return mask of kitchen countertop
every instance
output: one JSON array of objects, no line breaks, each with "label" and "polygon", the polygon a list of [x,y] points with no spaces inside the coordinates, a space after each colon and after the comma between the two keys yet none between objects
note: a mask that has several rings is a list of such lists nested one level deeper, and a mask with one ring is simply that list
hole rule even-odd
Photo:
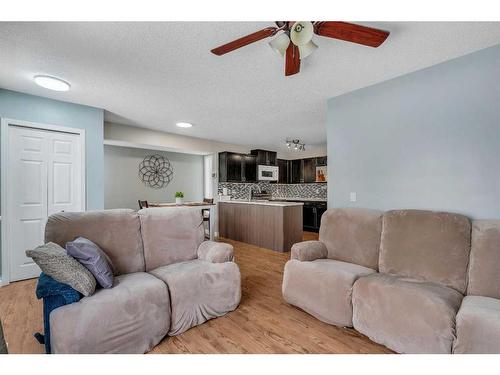
[{"label": "kitchen countertop", "polygon": [[258,205],[273,206],[282,207],[297,206],[301,206],[304,204],[301,202],[290,202],[271,200],[273,201],[263,200],[254,200],[250,201],[246,200],[242,200],[234,199],[236,200],[224,201],[220,201],[220,203],[241,204]]},{"label": "kitchen countertop", "polygon": [[326,203],[327,201],[327,199],[314,198],[297,198],[299,197],[292,198],[286,197],[288,198],[274,197],[273,196],[272,200],[282,201],[309,202],[322,202]]}]

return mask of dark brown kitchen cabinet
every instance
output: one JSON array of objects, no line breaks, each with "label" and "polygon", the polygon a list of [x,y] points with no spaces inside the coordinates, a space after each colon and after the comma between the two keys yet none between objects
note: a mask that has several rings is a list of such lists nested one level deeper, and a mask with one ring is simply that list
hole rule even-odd
[{"label": "dark brown kitchen cabinet", "polygon": [[303,230],[306,231],[318,232],[320,228],[322,215],[327,210],[327,206],[326,202],[311,202],[307,201],[309,202],[304,202],[303,209]]},{"label": "dark brown kitchen cabinet", "polygon": [[297,159],[295,160],[291,160],[290,163],[290,167],[289,171],[290,175],[289,181],[293,184],[301,183],[304,181],[303,176],[303,160],[301,159]]},{"label": "dark brown kitchen cabinet", "polygon": [[253,155],[244,155],[243,158],[243,167],[242,182],[255,182],[257,179],[257,157]]},{"label": "dark brown kitchen cabinet", "polygon": [[324,156],[320,157],[316,157],[316,166],[326,166],[327,164],[327,156]]},{"label": "dark brown kitchen cabinet", "polygon": [[242,176],[242,155],[237,153],[227,152],[219,153],[219,182],[241,182]]},{"label": "dark brown kitchen cabinet", "polygon": [[316,166],[326,166],[327,160],[326,156],[320,157],[290,160],[277,159],[276,152],[261,150],[252,150],[250,154],[244,154],[229,152],[228,151],[219,153],[219,182],[257,182],[257,169],[258,165],[265,165],[278,166],[279,170],[279,177],[278,182],[282,184],[290,183],[294,184],[303,183],[312,183],[316,182]]},{"label": "dark brown kitchen cabinet", "polygon": [[289,161],[282,159],[277,159],[279,170],[279,176],[278,183],[283,184],[287,184],[289,181]]},{"label": "dark brown kitchen cabinet", "polygon": [[256,156],[229,152],[219,153],[219,182],[255,182],[257,179],[257,171]]},{"label": "dark brown kitchen cabinet", "polygon": [[258,149],[254,150],[251,150],[251,154],[256,156],[257,157],[256,162],[257,165],[261,165],[278,166],[277,158],[277,154],[276,152]]},{"label": "dark brown kitchen cabinet", "polygon": [[305,158],[307,159],[303,159],[303,182],[306,183],[311,183],[315,182],[316,168],[316,158]]}]

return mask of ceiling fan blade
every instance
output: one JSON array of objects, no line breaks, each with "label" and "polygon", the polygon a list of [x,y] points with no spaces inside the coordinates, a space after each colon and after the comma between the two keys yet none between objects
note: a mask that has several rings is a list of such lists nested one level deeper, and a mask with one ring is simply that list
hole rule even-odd
[{"label": "ceiling fan blade", "polygon": [[293,75],[299,72],[300,68],[300,61],[299,50],[297,46],[292,43],[290,43],[286,51],[285,60],[285,76],[288,76]]},{"label": "ceiling fan blade", "polygon": [[387,31],[344,22],[325,21],[323,22],[318,22],[314,24],[314,30],[317,35],[338,39],[368,46],[374,47],[378,47],[386,40],[390,33]]},{"label": "ceiling fan blade", "polygon": [[235,50],[242,47],[260,40],[273,35],[277,32],[278,28],[273,27],[266,28],[233,41],[218,47],[211,50],[211,52],[219,56]]}]

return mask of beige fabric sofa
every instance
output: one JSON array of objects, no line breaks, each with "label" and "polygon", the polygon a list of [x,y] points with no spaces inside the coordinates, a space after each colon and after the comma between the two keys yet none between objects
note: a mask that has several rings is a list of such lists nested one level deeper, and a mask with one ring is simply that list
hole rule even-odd
[{"label": "beige fabric sofa", "polygon": [[477,220],[472,223],[472,244],[469,268],[469,278],[467,290],[467,295],[463,300],[456,319],[457,338],[454,344],[454,353],[500,353],[500,221]]},{"label": "beige fabric sofa", "polygon": [[323,215],[319,235],[319,241],[308,241],[292,245],[291,260],[286,263],[282,288],[284,299],[289,303],[299,307],[319,319],[327,323],[342,326],[352,326],[352,288],[354,283],[358,278],[375,273],[378,269],[378,258],[382,220],[382,213],[378,211],[359,209],[338,209],[326,211]]},{"label": "beige fabric sofa", "polygon": [[227,244],[205,241],[201,214],[195,211],[175,208],[150,208],[136,212],[132,210],[109,210],[81,213],[59,213],[48,218],[44,239],[63,245],[77,236],[86,237],[101,247],[112,261],[116,277],[113,287],[109,289],[98,289],[92,296],[86,297],[76,303],[60,307],[50,314],[52,353],[143,353],[149,351],[167,335],[177,335],[192,327],[233,310],[238,306],[241,296],[240,275],[238,266],[233,262],[233,248]]},{"label": "beige fabric sofa", "polygon": [[283,292],[285,300],[328,323],[343,326],[351,326],[373,340],[401,353],[447,353],[500,352],[500,251],[500,222],[472,222],[464,215],[417,210],[397,210],[384,213],[372,210],[352,209],[330,209],[322,217],[319,241],[305,242],[294,245],[290,261],[285,266]]}]

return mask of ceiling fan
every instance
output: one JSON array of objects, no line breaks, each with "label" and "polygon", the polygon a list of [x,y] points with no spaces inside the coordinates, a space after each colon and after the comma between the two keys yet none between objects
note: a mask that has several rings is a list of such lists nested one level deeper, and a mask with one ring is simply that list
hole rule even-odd
[{"label": "ceiling fan", "polygon": [[278,36],[268,44],[285,57],[285,76],[293,75],[299,72],[300,68],[300,61],[311,54],[318,46],[311,40],[314,34],[326,37],[347,41],[372,47],[378,47],[386,40],[389,35],[388,31],[377,29],[345,22],[333,21],[317,21],[313,22],[309,21],[276,21],[276,27],[268,27],[256,32],[235,40],[211,50],[216,55],[220,56],[265,38],[274,36],[281,32]]}]

